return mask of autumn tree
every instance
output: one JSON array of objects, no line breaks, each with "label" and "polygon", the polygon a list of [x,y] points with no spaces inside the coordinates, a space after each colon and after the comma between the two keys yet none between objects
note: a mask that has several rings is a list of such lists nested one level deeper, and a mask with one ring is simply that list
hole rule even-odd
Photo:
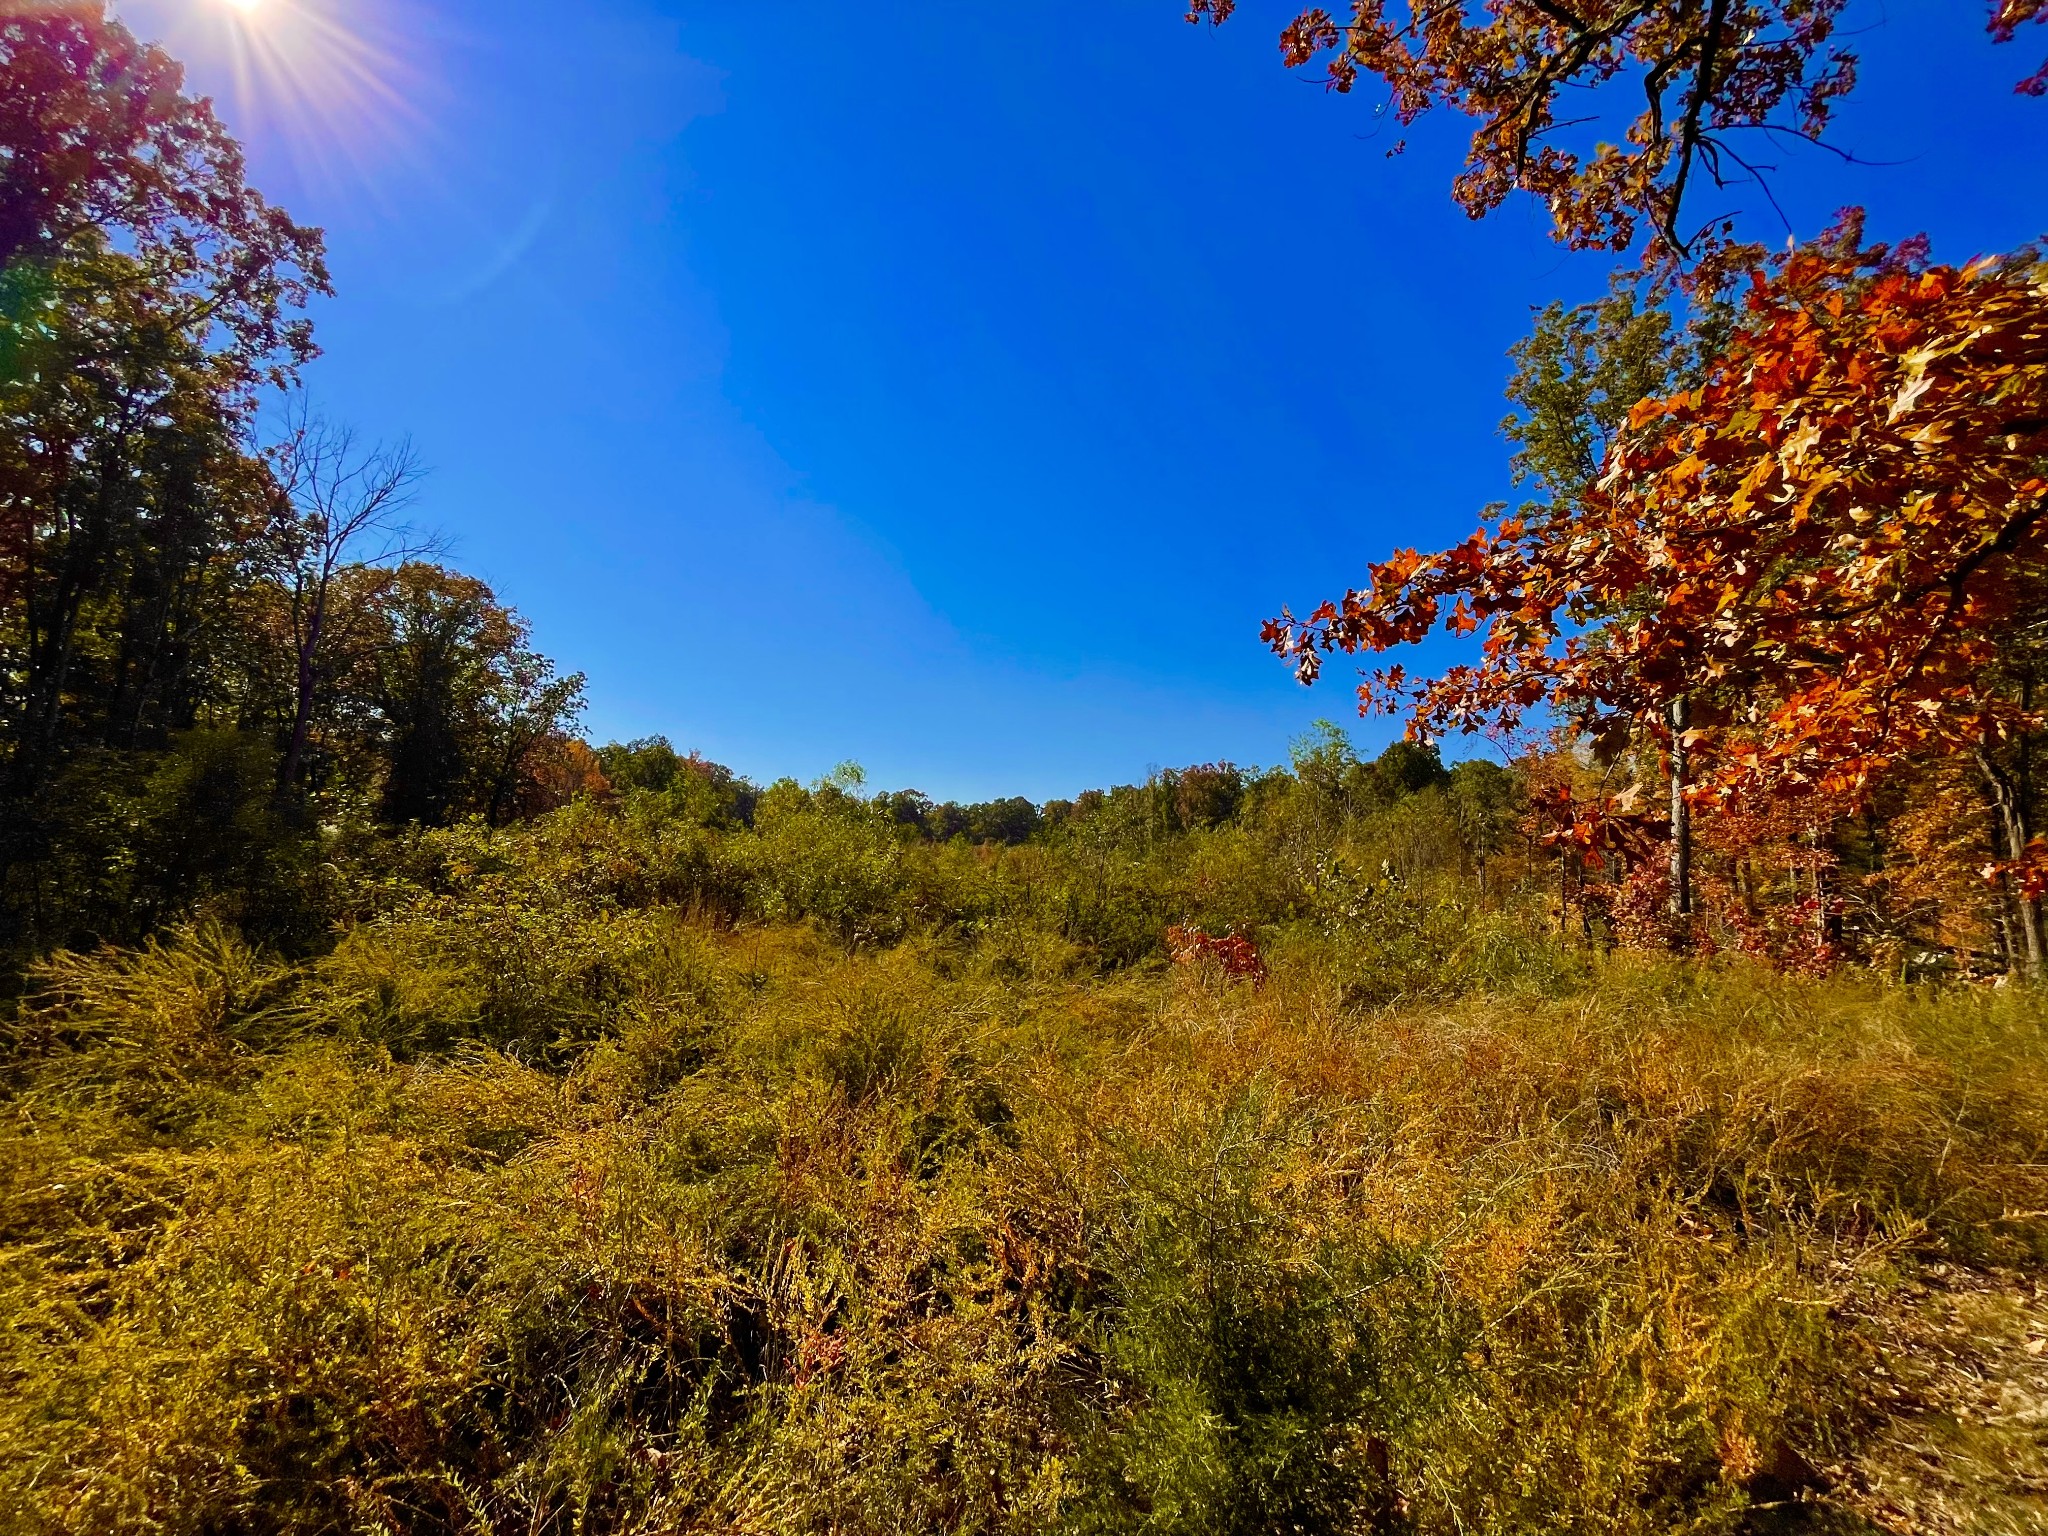
[{"label": "autumn tree", "polygon": [[[1688,303],[1626,279],[1616,281],[1602,299],[1570,308],[1555,302],[1538,312],[1531,333],[1509,351],[1514,367],[1506,393],[1516,409],[1502,422],[1502,432],[1514,447],[1511,465],[1517,483],[1533,487],[1546,502],[1584,507],[1637,402],[1697,384],[1716,348],[1725,342],[1732,312],[1726,303],[1701,294]],[[1690,697],[1681,693],[1665,703],[1664,738],[1668,832],[1667,894],[1670,917],[1682,926],[1693,907],[1692,828],[1688,750]]]},{"label": "autumn tree", "polygon": [[[309,296],[328,291],[321,239],[247,187],[242,149],[206,102],[184,94],[182,67],[159,47],[141,43],[96,0],[9,6],[0,16],[0,270],[8,326],[34,331],[39,315],[85,288],[141,285],[151,293],[168,324],[208,342],[231,366],[233,384],[280,383],[311,351],[311,329],[302,312]],[[0,377],[12,376],[23,360],[18,331],[0,351]]]},{"label": "autumn tree", "polygon": [[[1998,745],[2023,740],[2040,725],[2032,693],[2007,683],[2015,643],[2048,620],[2048,275],[2032,254],[1959,268],[1930,265],[1919,247],[1864,246],[1854,220],[1755,276],[1739,323],[1698,387],[1635,405],[1589,490],[1495,518],[1464,542],[1434,555],[1406,550],[1370,567],[1368,583],[1300,620],[1270,620],[1265,637],[1310,680],[1329,651],[1381,653],[1443,629],[1484,638],[1480,659],[1418,680],[1396,665],[1373,672],[1360,690],[1362,707],[1406,712],[1417,734],[1517,725],[1533,711],[1552,712],[1610,750],[1661,721],[1669,740],[1706,749],[1708,768],[1689,797],[1812,794],[1851,804],[1885,767],[1909,752],[1977,752],[1995,791]],[[2033,836],[2016,790],[2001,838],[2006,859],[2024,865]],[[2023,898],[2028,955],[2041,955],[2038,892]],[[1693,700],[1685,730],[1671,729],[1673,702]]]},{"label": "autumn tree", "polygon": [[241,150],[205,102],[185,95],[179,66],[89,0],[0,7],[0,953],[138,937],[202,899],[277,938],[321,931],[327,918],[293,905],[314,884],[321,834],[299,809],[310,796],[329,828],[380,807],[394,816],[519,815],[604,782],[593,757],[567,734],[582,687],[533,650],[525,623],[476,582],[410,560],[424,549],[399,521],[416,472],[408,450],[367,447],[297,411],[268,451],[257,448],[258,409],[315,354],[305,307],[328,288],[319,232],[295,223],[246,183]]},{"label": "autumn tree", "polygon": [[[2019,28],[2027,22],[2048,23],[2048,0],[1997,0],[1991,25],[1994,41],[2011,43],[2017,35]],[[2048,63],[2044,63],[2041,69],[2017,85],[2015,89],[2021,93],[2037,97],[2048,96]]]}]

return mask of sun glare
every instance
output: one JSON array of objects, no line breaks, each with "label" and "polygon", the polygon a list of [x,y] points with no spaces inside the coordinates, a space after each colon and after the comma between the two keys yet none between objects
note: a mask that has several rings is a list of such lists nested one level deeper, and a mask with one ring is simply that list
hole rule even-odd
[{"label": "sun glare", "polygon": [[[422,106],[431,89],[412,62],[417,51],[403,45],[398,0],[111,0],[139,32],[159,40],[190,67],[200,89],[221,99],[233,128],[248,142],[288,155],[308,184],[322,184],[329,192],[374,190],[388,179],[394,163],[416,159],[429,133]],[[0,16],[9,12],[9,0],[0,0]]]}]

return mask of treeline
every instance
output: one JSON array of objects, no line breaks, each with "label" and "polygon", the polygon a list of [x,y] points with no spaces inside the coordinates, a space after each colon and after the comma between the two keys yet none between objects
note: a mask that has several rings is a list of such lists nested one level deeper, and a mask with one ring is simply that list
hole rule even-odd
[{"label": "treeline", "polygon": [[1161,958],[1168,928],[1185,925],[1268,943],[1320,946],[1354,1000],[1453,991],[1498,964],[1544,968],[1572,962],[1526,909],[1548,863],[1528,833],[1522,773],[1483,761],[1444,767],[1434,750],[1401,743],[1369,762],[1328,726],[1299,744],[1287,769],[1202,765],[1036,807],[1024,800],[946,807],[913,791],[869,792],[851,764],[808,786],[787,779],[762,787],[657,739],[607,746],[574,803],[506,829],[471,822],[338,840],[320,888],[333,927],[434,923],[478,902],[508,912],[688,913],[720,927],[804,923],[850,949],[922,943],[1059,956],[1059,967],[1100,973]]},{"label": "treeline", "polygon": [[[1071,800],[1055,798],[1038,805],[1021,795],[974,803],[936,802],[916,788],[884,792],[866,802],[885,821],[926,842],[955,840],[1013,846],[1096,822],[1163,836],[1221,826],[1293,792],[1297,782],[1339,818],[1384,810],[1422,789],[1443,788],[1461,803],[1493,807],[1510,795],[1508,770],[1481,759],[1446,768],[1437,747],[1398,740],[1371,761],[1358,758],[1345,733],[1329,722],[1318,722],[1314,734],[1296,746],[1292,768],[1246,768],[1226,761],[1156,771],[1143,784],[1084,790]],[[769,792],[695,752],[680,754],[667,738],[659,735],[603,747],[594,754],[599,771],[581,786],[600,795],[649,792],[710,825],[751,826],[765,793],[792,797],[801,791],[795,779],[783,779]],[[865,771],[848,762],[808,792],[847,804],[864,798]]]},{"label": "treeline", "polygon": [[[1162,882],[1146,904],[1154,930],[1082,941],[1123,959],[1156,952],[1164,925],[1194,921],[1256,937],[1309,911],[1319,869],[1398,875],[1372,911],[1408,911],[1440,899],[1474,910],[1512,911],[1533,937],[1583,953],[1671,948],[1667,870],[1671,823],[1660,807],[1663,765],[1652,745],[1606,757],[1570,732],[1506,765],[1479,758],[1446,766],[1437,746],[1400,740],[1368,760],[1337,727],[1322,722],[1281,768],[1212,763],[1156,772],[1141,784],[1085,791],[1071,799],[938,803],[914,790],[871,792],[852,764],[807,788],[788,778],[764,788],[658,737],[600,748],[582,784],[586,817],[640,829],[694,829],[755,844],[802,825],[819,850],[852,837],[895,868],[914,850],[1009,850],[1049,859],[1096,853],[1106,863],[1088,878],[1111,890],[1142,865]],[[1938,757],[1889,770],[1855,815],[1814,815],[1811,808],[1710,804],[1692,817],[1688,851],[1695,904],[1687,945],[1695,955],[1740,954],[1785,969],[1819,973],[1852,963],[1910,977],[1998,975],[2020,966],[2026,954],[2013,885],[1993,878],[1997,830],[1974,762]],[[907,932],[906,922],[879,915],[897,899],[844,875],[815,883],[816,895],[766,903],[727,890],[710,904],[725,912],[817,916],[843,933]],[[1178,873],[1228,847],[1257,880],[1213,878],[1181,890]],[[1261,899],[1216,901],[1215,892],[1257,888]],[[952,920],[943,903],[923,909],[938,927]]]}]

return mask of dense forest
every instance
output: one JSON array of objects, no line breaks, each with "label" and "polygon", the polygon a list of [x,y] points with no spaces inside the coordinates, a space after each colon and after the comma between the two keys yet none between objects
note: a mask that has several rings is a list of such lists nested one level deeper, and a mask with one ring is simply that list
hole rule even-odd
[{"label": "dense forest", "polygon": [[[959,804],[870,785],[858,766],[762,785],[663,739],[584,740],[583,691],[495,591],[446,563],[416,452],[322,418],[303,392],[323,241],[247,185],[241,149],[169,57],[94,4],[0,8],[0,1312],[0,1531],[235,1536],[293,1532],[2023,1532],[2048,1523],[2048,956],[2041,687],[2048,643],[2048,264],[2037,250],[1942,266],[1920,241],[1872,242],[1859,215],[1778,254],[1684,216],[1745,129],[1819,132],[1855,74],[1833,40],[1844,0],[1538,0],[1406,10],[1365,0],[1347,25],[1309,11],[1282,38],[1286,62],[1478,122],[1456,195],[1477,216],[1521,192],[1545,199],[1564,245],[1615,253],[1607,297],[1543,310],[1509,357],[1507,439],[1528,497],[1444,552],[1392,551],[1340,599],[1270,621],[1264,639],[1300,676],[1447,632],[1463,658],[1438,673],[1371,672],[1359,700],[1408,732],[1371,755],[1324,722],[1268,768],[1205,762],[1057,800]],[[1617,81],[1650,101],[1626,148],[1576,160],[1547,139],[1558,92]],[[2003,0],[1994,42],[2048,11]]]}]

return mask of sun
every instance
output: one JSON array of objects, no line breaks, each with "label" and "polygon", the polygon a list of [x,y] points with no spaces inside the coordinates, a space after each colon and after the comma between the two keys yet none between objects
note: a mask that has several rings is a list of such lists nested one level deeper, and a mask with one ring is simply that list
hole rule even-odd
[{"label": "sun", "polygon": [[[399,19],[415,13],[397,0],[97,0],[186,63],[197,86],[216,101],[239,138],[292,161],[303,185],[319,184],[327,192],[375,190],[389,178],[394,162],[421,156],[432,132],[421,106],[432,87],[415,65]],[[27,7],[73,4],[76,0],[0,0],[0,20]]]}]

